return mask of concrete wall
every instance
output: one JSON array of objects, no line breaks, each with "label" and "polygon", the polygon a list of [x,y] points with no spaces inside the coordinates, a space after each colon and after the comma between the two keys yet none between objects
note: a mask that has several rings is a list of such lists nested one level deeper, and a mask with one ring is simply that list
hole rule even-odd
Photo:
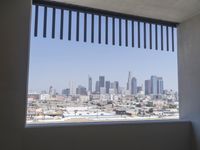
[{"label": "concrete wall", "polygon": [[195,138],[193,142],[196,142],[196,146],[198,150],[200,150],[200,15],[198,15],[184,22],[179,26],[178,33],[178,44],[179,48],[178,59],[179,69],[178,67],[179,73],[179,84],[180,106],[180,117],[183,119],[187,119],[192,121],[193,125],[194,132]]},{"label": "concrete wall", "polygon": [[23,140],[24,144],[23,150],[62,150],[66,149],[75,150],[95,150],[99,149],[104,150],[130,150],[128,149],[137,150],[191,150],[191,145],[190,141],[191,137],[191,129],[190,123],[186,122],[168,122],[158,122],[146,123],[142,122],[138,123],[137,122],[129,124],[109,125],[83,126],[46,127],[36,128],[27,128],[25,131],[25,135]]},{"label": "concrete wall", "polygon": [[1,0],[0,11],[0,66],[0,121],[0,149],[9,150],[20,150],[22,145],[21,146],[22,132],[23,134],[25,120],[24,119],[25,114],[26,98],[26,88],[28,59],[29,45],[29,32],[31,0]]},{"label": "concrete wall", "polygon": [[179,122],[181,121],[170,122],[134,123],[130,124],[93,126],[82,126],[68,127],[70,126],[55,127],[25,128],[25,118],[26,98],[28,70],[29,42],[29,35],[31,4],[31,0],[16,0],[12,1],[2,0],[0,7],[0,17],[1,19],[0,28],[0,102],[1,106],[0,111],[0,149],[5,150],[52,150],[73,149],[71,150],[86,149],[90,150],[99,149],[108,149],[113,150],[124,149],[145,150],[149,149],[156,150],[191,150],[191,124],[188,122]]}]

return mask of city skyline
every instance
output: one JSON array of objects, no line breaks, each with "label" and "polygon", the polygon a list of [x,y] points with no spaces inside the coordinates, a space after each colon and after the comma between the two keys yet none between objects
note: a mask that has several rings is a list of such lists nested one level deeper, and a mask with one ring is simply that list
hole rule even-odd
[{"label": "city skyline", "polygon": [[[129,92],[129,94],[133,94],[133,95],[138,93],[138,88],[144,92],[146,94],[144,95],[155,94],[153,95],[162,94],[163,92],[163,90],[172,90],[164,88],[164,82],[163,77],[159,77],[155,75],[151,75],[149,78],[149,79],[144,80],[143,84],[138,84],[137,81],[137,77],[133,76],[132,77],[132,72],[129,71],[127,80],[128,79],[125,85],[121,85],[119,81],[116,80],[114,81],[111,80],[106,78],[107,77],[103,75],[99,75],[99,80],[93,80],[93,79],[89,74],[88,77],[88,83],[87,85],[79,84],[81,83],[76,84],[75,82],[71,81],[69,82],[68,86],[61,89],[61,91],[57,91],[57,89],[52,85],[49,86],[49,89],[44,89],[40,91],[30,91],[28,92],[33,92],[50,91],[47,93],[52,93],[54,89],[58,93],[63,93],[63,91],[71,91],[68,93],[74,94],[78,91],[75,90],[80,87],[85,89],[87,92],[87,94],[97,93],[95,94],[101,93],[101,89],[101,88],[105,88],[103,90],[105,90],[105,94],[108,93],[106,94],[110,93],[109,89],[116,89],[118,94],[119,90],[125,90]],[[179,91],[174,91],[177,92]]]}]

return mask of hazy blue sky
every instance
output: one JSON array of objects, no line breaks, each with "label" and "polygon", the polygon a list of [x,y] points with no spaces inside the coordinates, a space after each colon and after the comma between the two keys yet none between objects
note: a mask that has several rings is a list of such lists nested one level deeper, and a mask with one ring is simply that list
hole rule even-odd
[{"label": "hazy blue sky", "polygon": [[[118,45],[112,46],[111,41],[111,37],[109,37],[109,44],[107,45],[97,43],[97,38],[95,38],[95,44],[80,42],[75,42],[75,23],[76,17],[74,12],[73,14],[72,27],[72,41],[67,41],[67,31],[68,27],[67,22],[67,12],[65,12],[64,33],[64,40],[59,40],[59,24],[61,20],[57,19],[56,26],[56,39],[51,39],[51,9],[48,9],[48,15],[47,38],[43,38],[42,35],[43,21],[42,23],[43,13],[39,14],[39,37],[33,37],[33,30],[32,28],[29,74],[29,90],[37,91],[42,90],[47,90],[51,85],[59,91],[64,88],[68,87],[70,81],[74,81],[78,85],[83,85],[87,87],[88,79],[89,74],[93,80],[93,85],[100,75],[105,75],[106,80],[115,81],[119,81],[121,86],[125,87],[128,76],[128,71],[131,71],[133,76],[137,78],[139,85],[144,85],[144,80],[149,79],[151,75],[155,75],[163,77],[164,81],[164,88],[177,90],[177,52],[168,52],[159,50],[149,49],[126,47],[124,45],[120,47]],[[102,27],[102,42],[105,42],[105,33],[104,18],[103,16]],[[80,41],[83,41],[83,29],[80,24]],[[118,20],[116,20],[116,44],[118,44],[118,30],[117,26]],[[90,15],[88,15],[88,31],[90,28]],[[111,21],[109,17],[109,33],[111,33]],[[60,11],[57,10],[56,17],[59,18]],[[137,25],[135,25],[135,36],[137,35]],[[97,18],[95,15],[95,28],[97,25]],[[90,42],[90,32],[88,32],[88,39]],[[147,23],[147,37],[149,28]],[[141,39],[143,39],[143,34],[141,31]],[[143,47],[143,41],[141,41],[141,47]],[[141,22],[141,29],[143,28],[143,24]],[[80,18],[82,19],[83,15],[81,13]],[[39,8],[41,13],[43,8]],[[147,47],[149,44],[148,39],[147,41]],[[131,45],[131,41],[129,40],[129,45]],[[97,35],[97,31],[95,31],[95,35]],[[123,34],[122,40],[124,40],[124,36]],[[125,27],[123,23],[122,28]],[[129,32],[129,39],[131,35]],[[155,46],[153,43],[153,49]],[[130,27],[130,22],[129,23],[129,29]],[[135,42],[137,43],[137,38]],[[32,21],[34,21],[33,17]],[[164,43],[165,47],[166,43]],[[154,32],[154,25],[153,30]],[[154,44],[154,37],[153,42]]]}]

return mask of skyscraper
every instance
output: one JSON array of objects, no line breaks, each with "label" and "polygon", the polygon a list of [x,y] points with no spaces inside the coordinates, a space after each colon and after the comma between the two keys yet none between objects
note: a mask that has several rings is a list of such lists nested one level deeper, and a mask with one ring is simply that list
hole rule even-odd
[{"label": "skyscraper", "polygon": [[88,92],[92,93],[92,79],[89,75],[88,78]]},{"label": "skyscraper", "polygon": [[151,94],[156,95],[157,95],[157,77],[155,76],[151,76]]},{"label": "skyscraper", "polygon": [[102,95],[106,94],[106,88],[104,87],[100,87],[100,94],[104,94]]},{"label": "skyscraper", "polygon": [[99,85],[100,89],[101,87],[105,87],[105,76],[99,76]]},{"label": "skyscraper", "polygon": [[99,81],[96,81],[95,90],[96,93],[100,93]]},{"label": "skyscraper", "polygon": [[129,72],[128,77],[127,86],[127,90],[129,93],[130,95],[131,93],[131,81],[132,77],[131,72]]},{"label": "skyscraper", "polygon": [[115,94],[118,94],[119,92],[119,82],[118,81],[114,81],[113,86]]},{"label": "skyscraper", "polygon": [[163,94],[163,87],[164,89],[163,84],[163,78],[162,77],[158,77],[157,80],[157,94]]},{"label": "skyscraper", "polygon": [[151,94],[151,80],[145,80],[145,95],[147,95]]},{"label": "skyscraper", "polygon": [[53,87],[51,85],[49,88],[49,95],[51,95],[52,97],[53,93]]},{"label": "skyscraper", "polygon": [[70,89],[68,87],[67,89],[63,89],[62,91],[62,95],[67,96],[71,95],[70,94]]},{"label": "skyscraper", "polygon": [[135,77],[134,76],[131,80],[131,94],[135,95],[136,93],[137,95],[137,81]]},{"label": "skyscraper", "polygon": [[69,83],[70,95],[76,95],[76,86],[74,81],[70,81]]},{"label": "skyscraper", "polygon": [[139,92],[143,91],[143,87],[141,86],[137,86],[137,93],[141,93]]},{"label": "skyscraper", "polygon": [[108,94],[109,93],[110,85],[110,81],[106,81],[105,85],[106,83],[105,87],[106,85],[106,93]]},{"label": "skyscraper", "polygon": [[86,88],[80,85],[76,88],[76,94],[81,95],[87,95],[87,93]]}]

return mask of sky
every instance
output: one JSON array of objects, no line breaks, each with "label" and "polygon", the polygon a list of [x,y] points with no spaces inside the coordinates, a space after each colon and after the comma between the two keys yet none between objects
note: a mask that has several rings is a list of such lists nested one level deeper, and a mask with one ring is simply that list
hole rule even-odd
[{"label": "sky", "polygon": [[[165,89],[172,89],[177,91],[178,87],[177,74],[177,51],[173,52],[169,52],[158,50],[154,50],[156,44],[153,44],[153,50],[149,50],[149,40],[147,39],[147,49],[143,49],[143,40],[141,40],[141,48],[137,48],[137,38],[135,40],[136,48],[131,48],[131,32],[129,32],[129,46],[126,48],[123,42],[122,46],[118,46],[118,30],[117,26],[118,20],[116,20],[116,45],[112,46],[111,41],[112,39],[110,35],[108,45],[105,44],[105,19],[103,16],[102,25],[102,44],[98,44],[97,40],[98,34],[97,30],[95,30],[95,42],[91,44],[90,33],[90,15],[88,15],[88,27],[87,25],[88,32],[87,36],[88,42],[83,43],[83,28],[81,23],[80,26],[80,42],[75,42],[76,28],[76,14],[72,12],[72,41],[67,41],[67,12],[64,13],[65,18],[64,25],[64,40],[59,40],[59,29],[60,23],[59,19],[60,11],[56,11],[56,39],[51,39],[51,17],[52,10],[48,8],[47,33],[47,38],[42,38],[43,20],[43,13],[39,13],[39,18],[38,37],[33,37],[33,29],[34,17],[32,17],[32,27],[29,72],[29,91],[35,91],[48,90],[49,86],[53,86],[59,93],[63,89],[69,87],[69,82],[71,81],[75,82],[76,86],[81,85],[88,87],[88,75],[92,76],[93,84],[93,90],[95,86],[95,82],[99,79],[99,75],[104,75],[106,80],[113,81],[119,81],[121,87],[125,87],[128,79],[128,72],[131,71],[133,76],[137,78],[138,84],[139,86],[144,85],[144,80],[149,79],[151,75],[154,75],[163,77]],[[109,18],[109,33],[111,36],[111,18]],[[95,29],[97,29],[98,21],[97,23],[98,18],[95,15]],[[137,37],[137,25],[135,21],[135,37]],[[83,18],[83,14],[80,14],[80,24]],[[124,32],[124,20],[122,20],[122,29]],[[147,37],[148,36],[149,27],[147,23]],[[43,8],[39,7],[39,12],[42,12]],[[141,39],[143,39],[143,34],[141,31]],[[122,40],[124,42],[124,35],[123,33]],[[141,22],[141,29],[143,28],[143,24]],[[160,28],[158,26],[158,32],[160,32]],[[166,47],[166,42],[164,42],[164,47]],[[128,22],[130,31],[130,22]],[[33,9],[33,15],[34,13],[34,7]],[[154,27],[151,29],[154,31]],[[153,37],[153,43],[155,42]],[[153,33],[154,38],[154,32]]]}]

